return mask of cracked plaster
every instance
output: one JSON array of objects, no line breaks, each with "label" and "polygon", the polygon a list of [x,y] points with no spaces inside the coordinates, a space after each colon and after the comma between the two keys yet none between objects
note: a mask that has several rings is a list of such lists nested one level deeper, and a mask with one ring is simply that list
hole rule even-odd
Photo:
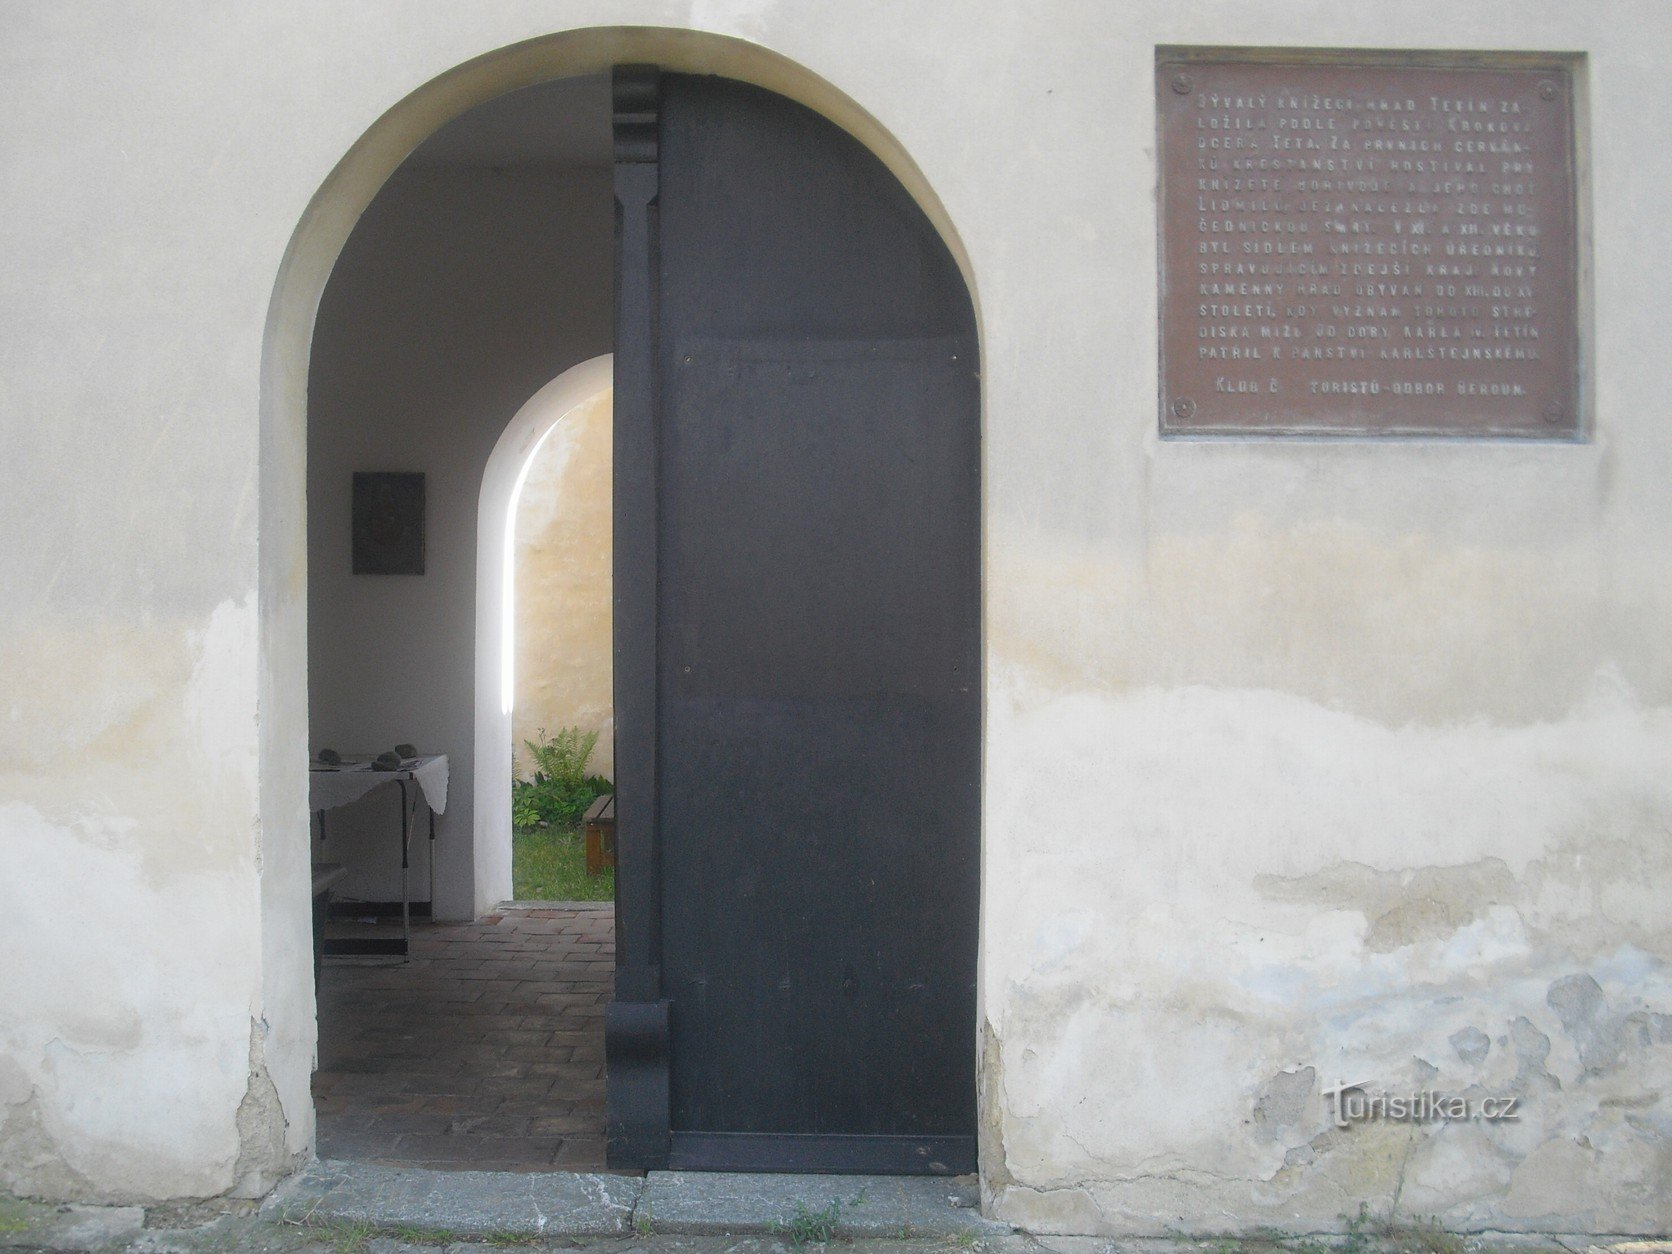
[{"label": "cracked plaster", "polygon": [[[770,84],[818,95],[929,199],[975,284],[982,319],[988,618],[982,1110],[984,1188],[993,1213],[1046,1231],[1114,1234],[1332,1228],[1363,1199],[1429,1209],[1454,1226],[1633,1232],[1667,1228],[1668,725],[1672,444],[1662,377],[1670,257],[1649,223],[1668,199],[1665,7],[1621,0],[1604,23],[1584,7],[1525,0],[1490,6],[1134,3],[1113,26],[1103,6],[1067,0],[970,19],[957,7],[902,2],[856,23],[844,8],[704,0],[699,23],[752,41],[731,54]],[[233,1188],[241,1152],[236,1113],[251,1091],[250,1025],[273,1010],[265,1055],[294,1150],[309,1137],[305,1074],[312,1043],[300,937],[271,931],[299,901],[305,866],[283,865],[285,833],[306,831],[301,430],[311,318],[337,246],[384,173],[452,110],[547,70],[537,51],[418,89],[471,57],[550,33],[551,5],[513,0],[415,22],[388,0],[355,7],[238,5],[207,25],[187,9],[130,17],[60,5],[16,9],[6,30],[8,195],[0,201],[0,238],[23,241],[6,268],[5,472],[0,664],[7,737],[0,800],[0,936],[9,964],[0,1017],[0,1188],[87,1199],[206,1194]],[[1577,48],[1588,52],[1596,438],[1581,446],[1156,440],[1152,56],[1157,42],[1405,48],[1429,38],[1444,46]],[[1317,1091],[1297,1124],[1253,1117],[1275,1076],[1522,1092],[1516,1127],[1329,1126]],[[692,70],[726,61],[688,40],[606,36],[577,46],[575,69],[666,54]],[[695,10],[672,0],[584,0],[563,18],[578,25],[684,24]],[[218,615],[248,651],[201,668],[225,680],[215,698],[185,699]],[[180,756],[213,736],[212,773],[182,786]],[[245,751],[260,716],[260,834]],[[260,673],[246,598],[257,574],[259,513]]]},{"label": "cracked plaster", "polygon": [[[1566,717],[1520,727],[1383,725],[1280,693],[1202,688],[1118,693],[1045,692],[1018,681],[994,712],[994,738],[1037,747],[1009,778],[1028,782],[993,808],[1014,835],[988,866],[1008,891],[989,900],[985,1001],[1000,1062],[989,1143],[1002,1143],[1007,1176],[991,1198],[997,1216],[1038,1230],[1163,1236],[1169,1231],[1332,1230],[1363,1201],[1382,1211],[1394,1203],[1459,1228],[1652,1232],[1667,1225],[1668,1112],[1661,1096],[1672,1073],[1665,1014],[1672,1005],[1672,953],[1662,912],[1637,890],[1672,876],[1660,815],[1672,813],[1672,787],[1659,763],[1672,758],[1672,719],[1637,705],[1607,678]],[[1345,1081],[1387,1090],[1521,1098],[1514,1123],[1332,1123],[1322,1089]]]}]

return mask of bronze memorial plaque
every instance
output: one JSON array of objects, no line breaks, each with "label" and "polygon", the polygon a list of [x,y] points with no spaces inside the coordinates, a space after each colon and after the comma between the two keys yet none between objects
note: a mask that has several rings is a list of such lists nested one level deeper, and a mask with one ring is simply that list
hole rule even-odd
[{"label": "bronze memorial plaque", "polygon": [[1161,420],[1164,433],[1576,438],[1582,431],[1579,361],[1578,248],[1572,60],[1560,57],[1447,54],[1228,54],[1211,50],[1164,50],[1157,57],[1161,247]]}]

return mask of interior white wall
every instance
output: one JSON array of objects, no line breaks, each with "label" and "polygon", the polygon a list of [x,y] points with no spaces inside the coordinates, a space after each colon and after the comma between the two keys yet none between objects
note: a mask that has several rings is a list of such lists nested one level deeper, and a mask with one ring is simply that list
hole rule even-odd
[{"label": "interior white wall", "polygon": [[[472,853],[478,806],[492,778],[490,804],[497,815],[510,771],[484,775],[477,765],[476,651],[497,650],[497,636],[480,637],[477,613],[479,499],[490,456],[520,406],[563,368],[608,350],[612,336],[612,199],[608,170],[439,166],[403,170],[379,193],[350,238],[325,291],[316,328],[309,393],[309,675],[311,747],[376,752],[404,740],[451,758],[448,808],[437,824],[436,910],[439,917],[464,918],[509,896],[509,877],[498,873],[499,855]],[[350,483],[355,470],[423,471],[427,476],[426,569],[423,576],[354,576],[349,563]],[[340,895],[372,901],[398,898],[398,800],[382,792],[327,815],[325,858],[351,867]],[[410,883],[416,898],[427,894],[427,847],[416,842]]]}]

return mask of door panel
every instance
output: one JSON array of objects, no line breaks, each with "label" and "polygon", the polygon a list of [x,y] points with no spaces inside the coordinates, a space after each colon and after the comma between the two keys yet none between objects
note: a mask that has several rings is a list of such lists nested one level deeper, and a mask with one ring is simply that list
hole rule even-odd
[{"label": "door panel", "polygon": [[635,785],[653,795],[644,831],[618,830],[618,841],[649,840],[655,924],[632,918],[633,893],[624,884],[622,928],[655,932],[657,997],[666,1005],[669,1164],[756,1169],[966,1171],[974,1167],[979,798],[979,395],[971,305],[956,266],[918,208],[870,153],[823,118],[776,95],[722,79],[660,75],[655,287],[646,303],[655,355],[654,420],[617,439],[617,457],[654,461],[654,553],[629,574],[655,589],[654,618],[617,616],[617,653],[654,693],[617,739],[641,737],[642,777],[618,779],[623,806]]}]

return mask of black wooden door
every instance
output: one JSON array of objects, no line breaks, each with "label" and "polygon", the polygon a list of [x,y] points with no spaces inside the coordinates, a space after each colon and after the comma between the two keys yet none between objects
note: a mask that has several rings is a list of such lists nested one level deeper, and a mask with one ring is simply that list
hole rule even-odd
[{"label": "black wooden door", "polygon": [[630,70],[617,73],[620,280],[617,353],[616,590],[619,948],[617,998],[610,1011],[611,1157],[622,1165],[769,1170],[969,1171],[975,1168],[976,961],[979,889],[979,388],[972,306],[958,268],[921,210],[874,155],[820,115],[774,94],[727,80]]}]

